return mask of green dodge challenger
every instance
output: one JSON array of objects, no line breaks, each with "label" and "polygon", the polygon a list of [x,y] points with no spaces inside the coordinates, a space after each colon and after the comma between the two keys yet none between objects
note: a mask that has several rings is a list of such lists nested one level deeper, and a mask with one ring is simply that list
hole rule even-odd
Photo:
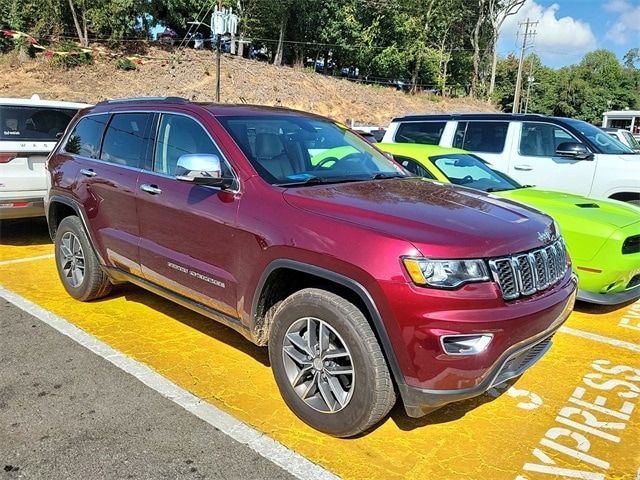
[{"label": "green dodge challenger", "polygon": [[531,186],[523,186],[504,174],[492,169],[480,158],[463,150],[429,145],[379,143],[376,147],[394,156],[397,162],[416,175],[477,189],[533,207],[552,216],[560,226],[579,281],[578,299],[592,303],[610,305],[623,303],[640,298],[640,207],[613,200],[598,200],[576,195],[539,189]]}]

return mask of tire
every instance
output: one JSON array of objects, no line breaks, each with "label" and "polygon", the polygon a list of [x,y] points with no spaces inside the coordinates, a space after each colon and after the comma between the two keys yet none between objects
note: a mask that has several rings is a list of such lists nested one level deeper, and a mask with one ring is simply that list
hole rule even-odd
[{"label": "tire", "polygon": [[68,294],[77,300],[84,301],[94,300],[105,296],[110,293],[112,285],[107,276],[101,267],[82,225],[80,219],[76,216],[68,216],[61,221],[57,229],[55,237],[55,259],[60,280]]},{"label": "tire", "polygon": [[[277,310],[269,336],[269,356],[275,379],[284,400],[291,410],[303,421],[315,429],[336,437],[351,437],[364,432],[386,416],[395,403],[396,397],[394,387],[384,355],[366,318],[357,307],[340,296],[324,290],[309,288],[298,291],[283,301]],[[315,364],[309,352],[309,331],[313,331],[312,340],[322,335],[322,355],[315,351]],[[352,374],[345,373],[351,366]],[[298,384],[294,390],[293,382]],[[302,398],[308,392],[306,400]]]}]

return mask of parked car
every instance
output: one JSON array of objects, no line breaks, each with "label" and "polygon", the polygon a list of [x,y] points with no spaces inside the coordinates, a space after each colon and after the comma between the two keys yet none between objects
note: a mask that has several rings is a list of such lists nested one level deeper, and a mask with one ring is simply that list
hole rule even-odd
[{"label": "parked car", "polygon": [[602,128],[602,130],[636,152],[640,153],[640,143],[628,130],[616,128]]},{"label": "parked car", "polygon": [[[257,345],[267,345],[275,380],[287,405],[304,421],[318,430],[340,437],[358,435],[386,416],[400,394],[408,415],[418,417],[451,402],[472,397],[521,374],[545,353],[553,335],[573,309],[576,285],[559,231],[550,217],[522,206],[452,185],[440,185],[414,177],[347,128],[317,115],[267,107],[196,104],[180,99],[110,101],[82,111],[50,158],[47,215],[60,279],[70,296],[85,301],[106,296],[114,283],[132,282],[234,328]],[[521,285],[517,279],[530,265],[520,261],[533,255],[546,277]],[[313,164],[310,157],[338,148],[354,148],[355,153]]]},{"label": "parked car", "polygon": [[0,220],[44,216],[43,199],[46,189],[45,160],[65,128],[80,108],[85,108],[89,104],[42,100],[35,94],[31,99],[0,98]]},{"label": "parked car", "polygon": [[418,143],[460,148],[479,154],[496,169],[507,174],[525,184],[533,184],[546,189],[564,191],[597,198],[607,198],[640,204],[640,155],[596,127],[580,120],[531,114],[461,114],[457,115],[414,115],[395,118],[391,123],[382,142]]},{"label": "parked car", "polygon": [[162,32],[157,33],[156,38],[157,41],[162,44],[173,46],[180,38],[177,32],[170,27],[166,27]]},{"label": "parked car", "polygon": [[492,169],[479,157],[463,150],[429,145],[379,143],[378,148],[393,155],[398,162],[414,174],[427,178],[481,190],[503,198],[523,203],[552,216],[559,224],[579,280],[577,298],[586,302],[609,305],[625,303],[640,298],[640,207],[613,200],[598,200],[577,195],[544,190],[530,186],[524,186],[508,176]]},{"label": "parked car", "polygon": [[385,134],[385,130],[383,127],[373,126],[355,126],[351,129],[358,133],[372,143],[376,143],[381,141]]}]

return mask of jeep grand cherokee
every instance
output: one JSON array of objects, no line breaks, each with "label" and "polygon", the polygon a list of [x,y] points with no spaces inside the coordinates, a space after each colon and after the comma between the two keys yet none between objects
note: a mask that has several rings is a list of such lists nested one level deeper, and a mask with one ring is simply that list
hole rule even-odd
[{"label": "jeep grand cherokee", "polygon": [[46,208],[60,279],[71,297],[84,301],[106,296],[114,283],[131,282],[230,326],[258,345],[267,345],[274,376],[286,404],[304,421],[320,431],[343,437],[361,433],[385,417],[400,394],[408,415],[416,418],[453,401],[473,397],[525,371],[550,347],[550,339],[572,310],[576,285],[562,239],[552,219],[540,213],[486,194],[414,177],[343,125],[312,114],[264,107],[197,104],[175,98],[110,101],[80,112],[48,160],[49,186]]}]

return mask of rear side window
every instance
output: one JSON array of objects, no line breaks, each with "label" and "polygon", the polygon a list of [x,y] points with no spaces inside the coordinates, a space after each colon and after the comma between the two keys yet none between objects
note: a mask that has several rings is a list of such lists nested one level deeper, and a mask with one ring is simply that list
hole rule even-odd
[{"label": "rear side window", "polygon": [[65,152],[93,159],[98,159],[100,154],[100,146],[102,137],[109,115],[107,114],[101,114],[84,117],[76,124],[64,148]]},{"label": "rear side window", "polygon": [[495,153],[501,153],[504,149],[509,123],[499,121],[495,122],[491,121],[470,121],[458,123],[454,138],[453,147],[460,148],[474,152]]},{"label": "rear side window", "polygon": [[0,140],[11,141],[57,141],[57,135],[63,132],[77,112],[77,109],[70,109],[46,107],[35,107],[0,105]]},{"label": "rear side window", "polygon": [[533,122],[523,122],[522,127],[519,150],[520,154],[526,156],[553,157],[559,145],[565,142],[574,142],[579,141],[570,134],[559,126],[547,123]]},{"label": "rear side window", "polygon": [[423,144],[438,145],[442,136],[446,123],[447,122],[411,122],[400,124],[396,133],[395,138],[395,143],[412,143]]},{"label": "rear side window", "polygon": [[110,122],[105,135],[101,155],[101,159],[108,162],[135,168],[139,168],[142,164],[147,152],[149,137],[148,133],[152,115],[144,113],[127,113],[125,114],[116,114]]},{"label": "rear side window", "polygon": [[397,155],[393,155],[394,159],[406,169],[415,175],[431,179],[435,179],[435,177],[424,167],[415,160],[411,158]]},{"label": "rear side window", "polygon": [[[224,163],[220,152],[209,136],[197,122],[190,118],[181,115],[163,114],[160,124],[156,143],[154,167],[154,171],[162,174],[174,175],[178,160],[182,155],[199,153],[216,155],[220,158],[224,170]],[[230,171],[224,173],[228,175]]]}]

